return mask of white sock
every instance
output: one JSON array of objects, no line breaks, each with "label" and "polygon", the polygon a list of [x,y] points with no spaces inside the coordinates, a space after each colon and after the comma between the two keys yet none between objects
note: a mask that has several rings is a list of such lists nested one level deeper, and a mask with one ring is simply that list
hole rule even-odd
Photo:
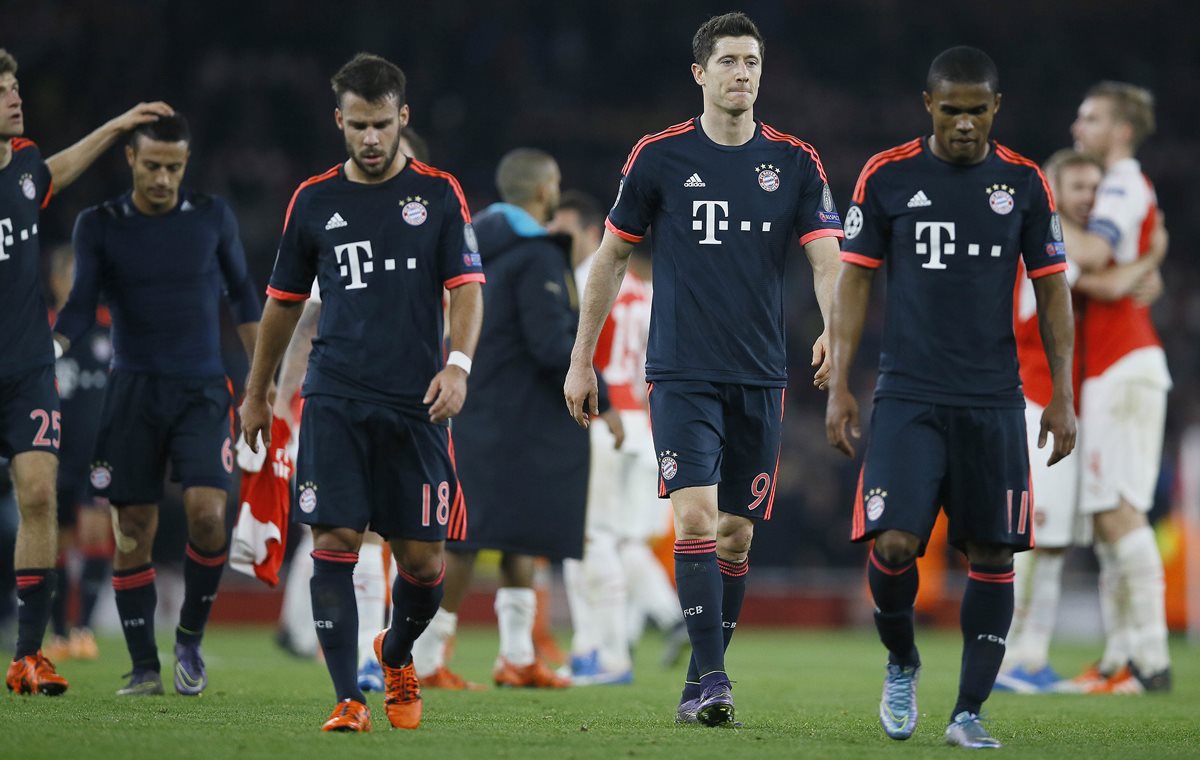
[{"label": "white sock", "polygon": [[1014,590],[1014,613],[1006,641],[1006,646],[1001,668],[1002,672],[1025,664],[1024,631],[1032,585],[1033,551],[1015,553],[1013,559],[1015,577]]},{"label": "white sock", "polygon": [[601,667],[610,672],[624,672],[632,668],[625,616],[627,611],[627,587],[615,536],[604,535],[589,543],[583,561],[584,579],[594,632],[593,638],[598,643]]},{"label": "white sock", "polygon": [[388,593],[384,565],[384,552],[388,551],[387,546],[372,542],[364,542],[360,549],[353,575],[355,596],[358,612],[358,663],[360,668],[365,662],[375,660],[373,644],[375,636],[387,625],[385,619]]},{"label": "white sock", "polygon": [[[645,542],[631,541],[622,544],[620,548],[621,564],[626,578],[633,579],[628,586],[630,597],[634,604],[662,630],[669,630],[683,618],[677,594],[662,565]],[[636,641],[636,637],[629,640]]]},{"label": "white sock", "polygon": [[1142,675],[1150,675],[1160,672],[1170,665],[1167,638],[1168,634],[1165,611],[1165,586],[1163,566],[1153,530],[1147,525],[1129,533],[1114,544],[1115,557],[1128,594],[1131,658]]},{"label": "white sock", "polygon": [[537,604],[536,593],[533,588],[513,587],[502,587],[497,590],[494,607],[498,619],[500,639],[500,656],[515,666],[519,667],[532,664],[535,658],[532,637],[532,632]]},{"label": "white sock", "polygon": [[[571,652],[572,656],[587,656],[590,652],[599,648],[599,643],[595,636],[595,628],[585,580],[585,572],[582,560],[563,559],[563,578],[572,624],[572,635]],[[591,546],[585,545],[585,557]]]},{"label": "white sock", "polygon": [[313,572],[313,561],[311,557],[313,546],[311,531],[305,527],[301,529],[301,536],[291,560],[287,577],[284,584],[284,595],[281,614],[281,628],[286,632],[295,651],[306,656],[316,656],[318,649],[318,642],[314,625],[311,604],[310,582]]},{"label": "white sock", "polygon": [[440,607],[426,629],[413,645],[412,658],[418,678],[429,676],[444,666],[446,643],[456,634],[458,615]]},{"label": "white sock", "polygon": [[1095,541],[1094,549],[1099,565],[1099,587],[1101,615],[1105,633],[1105,649],[1099,664],[1100,672],[1111,674],[1127,664],[1131,655],[1129,644],[1127,593],[1118,565],[1113,545],[1105,542]]},{"label": "white sock", "polygon": [[[1061,592],[1061,580],[1065,554],[1034,550],[1020,553],[1016,556],[1033,555],[1025,595],[1025,614],[1021,634],[1022,662],[1029,672],[1036,672],[1047,666],[1050,642],[1055,628]],[[1022,586],[1022,580],[1018,574],[1017,583]]]}]

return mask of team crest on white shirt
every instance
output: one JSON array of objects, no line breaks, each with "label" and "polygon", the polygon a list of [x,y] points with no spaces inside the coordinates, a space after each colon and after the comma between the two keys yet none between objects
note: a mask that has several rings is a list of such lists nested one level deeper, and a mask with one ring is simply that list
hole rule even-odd
[{"label": "team crest on white shirt", "polygon": [[31,173],[23,173],[19,179],[19,184],[23,193],[27,199],[34,200],[36,196],[37,192]]},{"label": "team crest on white shirt", "polygon": [[668,481],[674,478],[678,472],[677,453],[672,451],[666,450],[660,454],[660,470],[663,478]]},{"label": "team crest on white shirt", "polygon": [[866,504],[866,513],[869,520],[874,521],[879,519],[883,514],[885,507],[885,500],[887,492],[878,488],[873,488],[868,493],[868,498]]},{"label": "team crest on white shirt", "polygon": [[[773,192],[779,189],[781,182],[778,169],[771,164],[761,164],[754,168],[758,173],[758,183],[763,190],[769,192]],[[832,199],[829,204],[832,206]]]},{"label": "team crest on white shirt", "polygon": [[989,193],[989,205],[994,212],[1001,215],[1006,215],[1012,212],[1015,207],[1014,195],[1015,191],[1012,187],[1002,184],[994,184],[984,190]]},{"label": "team crest on white shirt", "polygon": [[401,213],[405,222],[413,226],[418,226],[424,223],[428,217],[428,211],[426,207],[426,201],[419,196],[405,198]]}]

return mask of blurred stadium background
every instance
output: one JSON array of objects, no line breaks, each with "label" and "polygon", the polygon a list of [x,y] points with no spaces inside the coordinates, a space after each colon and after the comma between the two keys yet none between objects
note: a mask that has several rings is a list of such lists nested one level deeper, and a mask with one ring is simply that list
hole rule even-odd
[{"label": "blurred stadium background", "polygon": [[[309,6],[290,1],[42,0],[5,5],[0,42],[19,59],[28,135],[52,153],[138,100],[166,99],[189,117],[195,136],[188,186],[227,196],[236,211],[253,273],[265,286],[288,198],[299,181],[345,158],[333,121],[329,75],[357,50],[375,51],[397,62],[408,73],[412,124],[430,143],[433,163],[458,175],[475,210],[497,199],[492,179],[497,160],[507,150],[521,145],[545,148],[560,161],[566,188],[585,190],[608,203],[628,149],[639,137],[700,112],[700,100],[689,73],[691,33],[708,16],[733,8],[732,4],[681,2],[546,3],[528,0],[415,4],[346,1]],[[1085,88],[1103,78],[1126,80],[1151,88],[1158,97],[1158,131],[1139,156],[1157,188],[1172,239],[1164,274],[1167,291],[1153,309],[1174,377],[1156,517],[1168,570],[1174,626],[1185,625],[1187,558],[1192,560],[1192,597],[1200,596],[1200,452],[1200,261],[1193,253],[1200,236],[1200,136],[1195,131],[1200,103],[1200,5],[1159,0],[1132,4],[1115,0],[1013,0],[1003,3],[916,3],[893,0],[810,3],[746,1],[739,5],[758,22],[767,42],[758,116],[818,147],[840,207],[845,208],[859,169],[870,155],[928,130],[919,96],[930,59],[947,46],[970,43],[988,51],[999,63],[1004,104],[993,136],[1037,161],[1070,143],[1068,129]],[[757,537],[745,624],[846,625],[869,620],[862,575],[864,548],[847,543],[852,487],[858,469],[827,446],[823,435],[824,395],[811,387],[806,356],[820,325],[807,266],[797,265],[788,316],[793,367],[775,518]],[[128,187],[128,170],[115,149],[44,212],[43,247],[67,243],[77,212]],[[1100,633],[1090,553],[1079,551],[1069,565],[1061,624],[1071,635],[1096,637]],[[267,622],[278,608],[278,594],[233,572],[227,573],[215,619]],[[924,610],[935,619],[952,620],[959,581],[952,557],[944,579],[925,571]],[[857,397],[870,399],[881,314],[877,308],[858,365]],[[183,534],[178,511],[167,508],[159,547],[164,558],[182,557]],[[247,369],[234,333],[227,331],[228,372],[239,384]],[[480,599],[474,607],[479,621],[491,617],[491,604]],[[168,589],[159,610],[174,616]],[[554,615],[565,623],[566,605],[559,599]],[[1192,625],[1200,629],[1200,611],[1193,602]]]}]

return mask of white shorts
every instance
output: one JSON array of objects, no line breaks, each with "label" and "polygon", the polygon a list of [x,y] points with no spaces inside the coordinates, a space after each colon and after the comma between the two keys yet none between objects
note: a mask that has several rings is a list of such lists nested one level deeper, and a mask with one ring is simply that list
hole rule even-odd
[{"label": "white shorts", "polygon": [[1053,444],[1052,436],[1048,437],[1046,448],[1037,448],[1040,431],[1041,417],[1045,408],[1026,398],[1026,425],[1029,445],[1034,511],[1035,541],[1038,548],[1064,548],[1074,544],[1089,545],[1092,539],[1091,522],[1078,508],[1078,496],[1081,455],[1077,450],[1051,467],[1047,466]]},{"label": "white shorts", "polygon": [[613,449],[614,439],[606,424],[598,419],[590,425],[591,451],[586,534],[607,533],[620,539],[645,541],[666,532],[670,525],[670,502],[657,498],[658,468],[648,416],[644,411],[622,411],[620,415],[624,426],[625,439],[620,450]]},{"label": "white shorts", "polygon": [[1081,512],[1092,514],[1113,510],[1122,499],[1143,513],[1151,509],[1161,462],[1166,414],[1166,399],[1170,384],[1169,375],[1164,382],[1165,362],[1160,349],[1144,349],[1130,353],[1099,376],[1085,380],[1082,386],[1080,424],[1082,447],[1082,465]]}]

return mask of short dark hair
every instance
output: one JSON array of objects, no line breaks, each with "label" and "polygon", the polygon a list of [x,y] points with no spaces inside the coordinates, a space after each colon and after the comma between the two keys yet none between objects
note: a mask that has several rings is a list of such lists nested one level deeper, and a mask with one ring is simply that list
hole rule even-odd
[{"label": "short dark hair", "polygon": [[581,226],[585,228],[604,226],[605,212],[599,203],[593,196],[578,190],[569,190],[562,194],[558,207],[559,211],[574,211],[578,215]]},{"label": "short dark hair", "polygon": [[505,154],[497,167],[495,180],[502,201],[515,205],[520,205],[533,199],[539,186],[546,181],[557,164],[550,154],[542,150],[530,148],[517,148]]},{"label": "short dark hair", "polygon": [[172,115],[159,117],[157,120],[148,122],[133,129],[129,137],[129,144],[136,152],[139,142],[139,137],[144,137],[149,140],[163,142],[183,142],[190,145],[191,139],[190,128],[187,121],[181,113],[177,112]]},{"label": "short dark hair", "polygon": [[430,159],[430,152],[427,141],[417,133],[417,131],[410,126],[406,126],[402,127],[399,133],[400,137],[407,141],[413,152],[411,157],[423,163],[428,163]]},{"label": "short dark hair", "polygon": [[765,43],[755,23],[746,14],[739,12],[732,12],[711,18],[698,28],[693,38],[692,45],[694,61],[703,68],[711,56],[719,38],[750,36],[758,42],[760,57],[765,55]]},{"label": "short dark hair", "polygon": [[6,49],[0,48],[0,74],[10,73],[14,75],[17,73],[18,65],[17,61],[13,55],[9,53]]},{"label": "short dark hair", "polygon": [[999,74],[995,63],[988,54],[978,48],[967,46],[956,46],[948,49],[939,54],[932,62],[927,75],[926,92],[932,93],[939,82],[969,84],[986,84],[994,94],[999,92]]},{"label": "short dark hair", "polygon": [[399,106],[406,103],[406,77],[400,68],[386,59],[370,53],[360,52],[344,65],[339,70],[331,79],[331,84],[339,106],[345,94],[351,92],[371,103],[378,103],[392,96],[396,97]]},{"label": "short dark hair", "polygon": [[1126,122],[1133,129],[1132,144],[1135,149],[1156,130],[1155,113],[1155,98],[1150,90],[1129,83],[1113,81],[1102,81],[1091,87],[1086,94],[1086,98],[1105,98],[1109,100],[1113,109],[1112,113],[1116,120]]}]

